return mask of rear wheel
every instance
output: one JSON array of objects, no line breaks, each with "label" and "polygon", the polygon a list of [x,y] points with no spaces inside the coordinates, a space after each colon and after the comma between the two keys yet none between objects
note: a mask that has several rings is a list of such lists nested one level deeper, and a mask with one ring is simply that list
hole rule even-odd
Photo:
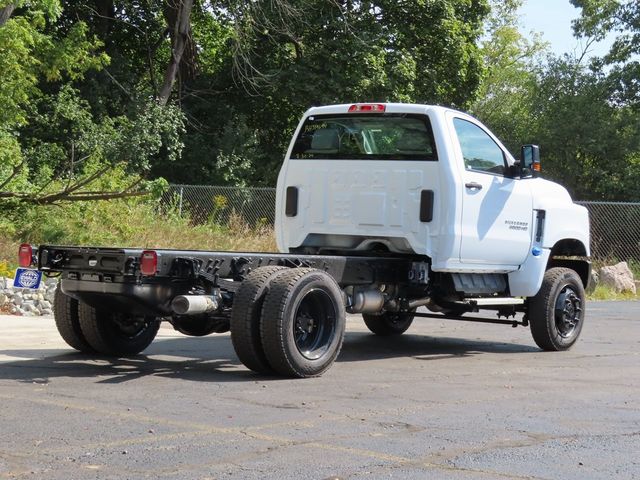
[{"label": "rear wheel", "polygon": [[415,309],[413,309],[407,312],[385,312],[379,315],[367,314],[363,314],[363,319],[368,329],[376,335],[385,336],[399,335],[405,332],[413,322]]},{"label": "rear wheel", "polygon": [[567,268],[551,268],[545,273],[542,285],[537,295],[529,299],[528,317],[533,338],[537,345],[542,349],[548,351],[554,351],[567,350],[576,342],[581,332],[584,321],[585,292],[581,279],[575,271]]},{"label": "rear wheel", "polygon": [[157,334],[160,324],[157,318],[152,316],[134,316],[108,311],[104,309],[95,308],[85,303],[80,303],[78,311],[81,330],[89,345],[96,351],[102,354],[112,356],[125,356],[138,354],[148,347]]},{"label": "rear wheel", "polygon": [[83,353],[93,353],[95,350],[89,345],[82,332],[80,325],[78,313],[79,302],[75,299],[63,293],[61,290],[60,282],[58,282],[54,296],[54,303],[53,308],[55,324],[59,333],[65,342],[71,347]]},{"label": "rear wheel", "polygon": [[305,268],[296,268],[280,272],[273,280],[264,301],[261,318],[261,331],[262,343],[267,360],[274,370],[283,375],[297,377],[306,377],[319,376],[332,366],[342,346],[346,321],[346,316],[342,292],[333,278],[324,271]]},{"label": "rear wheel", "polygon": [[264,298],[274,277],[286,267],[276,266],[265,266],[254,270],[246,276],[235,294],[231,316],[231,338],[235,352],[242,363],[248,368],[258,373],[272,373],[273,371],[266,358],[262,344],[260,329],[260,320]]},{"label": "rear wheel", "polygon": [[206,336],[215,333],[224,333],[229,331],[229,320],[225,318],[211,318],[206,315],[197,315],[195,316],[185,316],[173,319],[172,323],[175,329],[184,335],[197,337]]}]

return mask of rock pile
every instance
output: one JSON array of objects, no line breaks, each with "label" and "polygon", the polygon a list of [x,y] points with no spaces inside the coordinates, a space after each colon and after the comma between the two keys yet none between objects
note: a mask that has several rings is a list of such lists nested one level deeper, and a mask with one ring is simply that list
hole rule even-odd
[{"label": "rock pile", "polygon": [[621,262],[612,266],[607,266],[600,268],[598,276],[598,282],[611,288],[618,293],[625,292],[629,292],[636,295],[637,291],[633,273],[628,266],[626,262]]},{"label": "rock pile", "polygon": [[53,315],[53,309],[54,295],[57,283],[56,278],[48,279],[44,279],[38,290],[25,289],[13,287],[13,279],[10,278],[0,277],[0,311],[12,314],[26,316],[30,316]]}]

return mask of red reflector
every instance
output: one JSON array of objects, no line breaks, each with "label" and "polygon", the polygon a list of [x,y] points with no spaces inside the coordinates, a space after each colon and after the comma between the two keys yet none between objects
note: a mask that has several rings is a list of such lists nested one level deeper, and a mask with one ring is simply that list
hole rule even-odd
[{"label": "red reflector", "polygon": [[33,250],[30,244],[21,244],[19,248],[19,267],[31,267],[33,260]]},{"label": "red reflector", "polygon": [[383,104],[355,104],[351,105],[348,111],[351,113],[384,113],[387,107]]},{"label": "red reflector", "polygon": [[157,270],[157,253],[154,251],[148,250],[150,251],[143,251],[141,256],[140,265],[140,270],[143,275],[151,276],[156,274]]}]

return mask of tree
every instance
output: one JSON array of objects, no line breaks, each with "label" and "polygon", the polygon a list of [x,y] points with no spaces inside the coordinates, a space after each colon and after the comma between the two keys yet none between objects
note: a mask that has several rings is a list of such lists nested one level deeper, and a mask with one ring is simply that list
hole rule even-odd
[{"label": "tree", "polygon": [[591,70],[571,56],[551,59],[545,71],[539,79],[533,99],[532,118],[538,119],[533,126],[535,135],[541,146],[545,175],[565,185],[576,198],[583,200],[625,200],[636,197],[640,191],[640,171],[637,167],[640,148],[640,123],[636,114],[630,108],[617,105],[611,101],[611,81],[605,73]]},{"label": "tree", "polygon": [[[481,33],[482,21],[488,10],[485,0],[425,2],[401,2],[386,0],[363,2],[328,0],[306,0],[302,2],[276,2],[263,0],[254,2],[232,2],[224,12],[214,12],[222,23],[232,29],[228,44],[233,55],[223,59],[223,68],[212,74],[206,74],[183,86],[195,90],[219,92],[215,99],[208,97],[211,106],[205,107],[203,97],[189,97],[182,105],[187,115],[202,131],[193,130],[187,135],[184,159],[202,179],[202,158],[216,158],[212,171],[241,151],[243,156],[249,155],[252,172],[249,183],[273,184],[280,163],[297,120],[310,105],[363,101],[397,101],[447,104],[465,108],[475,96],[482,74],[482,59],[476,44]],[[225,124],[236,126],[245,135],[236,139],[236,148],[229,151]],[[188,169],[177,173],[171,164],[157,169],[157,173],[171,177],[175,174],[188,181]]]},{"label": "tree", "polygon": [[593,69],[601,69],[605,66],[610,67],[609,76],[613,88],[612,93],[612,99],[622,105],[631,105],[636,109],[640,108],[640,84],[638,80],[640,76],[640,3],[635,0],[571,0],[573,5],[582,8],[581,17],[574,22],[574,33],[580,37],[592,37],[598,40],[615,33],[616,37],[608,54],[601,59],[595,59]]},{"label": "tree", "polygon": [[[156,3],[143,0],[22,0],[0,5],[0,102],[5,106],[0,112],[0,154],[14,158],[0,178],[4,191],[17,193],[19,175],[11,169],[18,163],[21,174],[37,192],[47,171],[53,176],[60,174],[82,176],[83,156],[113,164],[125,162],[133,173],[141,174],[148,167],[153,177],[164,176],[172,181],[273,184],[282,155],[300,114],[311,104],[375,100],[440,103],[467,108],[477,92],[483,72],[482,59],[477,43],[488,8],[486,0],[453,0],[402,2],[386,0],[359,2],[348,0],[200,0],[165,0]],[[76,111],[73,122],[64,116],[51,116],[57,102]],[[69,122],[82,126],[71,135],[64,133]],[[124,142],[130,139],[148,139],[149,143]],[[103,140],[91,143],[92,134]],[[175,162],[182,150],[181,162]]]},{"label": "tree", "polygon": [[[99,72],[109,64],[110,57],[100,51],[104,44],[90,33],[87,24],[81,21],[66,24],[60,16],[60,3],[52,0],[37,2],[21,2],[2,7],[3,24],[0,28],[0,116],[0,200],[4,211],[22,203],[50,203],[65,200],[91,199],[136,194],[142,184],[139,174],[148,169],[151,157],[162,151],[170,158],[176,158],[180,148],[181,114],[173,108],[157,108],[154,102],[135,102],[131,116],[96,113],[73,84],[83,84],[93,72]],[[132,181],[113,192],[95,191],[92,187],[95,180],[124,163],[132,175]]]},{"label": "tree", "polygon": [[510,151],[516,155],[521,144],[534,142],[532,124],[532,102],[538,74],[543,68],[543,55],[547,53],[548,45],[541,41],[539,36],[534,34],[533,40],[528,40],[520,31],[518,12],[525,0],[516,0],[500,1],[494,0],[491,4],[491,14],[486,23],[485,39],[481,42],[481,51],[484,59],[485,71],[476,101],[471,105],[471,111],[490,127],[503,140]]}]

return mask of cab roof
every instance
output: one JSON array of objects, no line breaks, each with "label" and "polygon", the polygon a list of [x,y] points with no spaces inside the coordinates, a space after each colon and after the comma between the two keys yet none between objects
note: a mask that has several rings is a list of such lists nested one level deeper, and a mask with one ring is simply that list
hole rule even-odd
[{"label": "cab roof", "polygon": [[[396,113],[419,114],[424,114],[431,110],[433,112],[438,111],[443,112],[453,110],[447,107],[421,104],[393,103],[366,102],[368,103],[355,103],[331,105],[310,108],[305,115],[307,116],[314,115],[335,114],[358,113],[368,113],[372,114],[381,113]],[[363,107],[370,107],[374,109],[367,110],[358,110]],[[383,106],[383,109],[378,108]]]}]

